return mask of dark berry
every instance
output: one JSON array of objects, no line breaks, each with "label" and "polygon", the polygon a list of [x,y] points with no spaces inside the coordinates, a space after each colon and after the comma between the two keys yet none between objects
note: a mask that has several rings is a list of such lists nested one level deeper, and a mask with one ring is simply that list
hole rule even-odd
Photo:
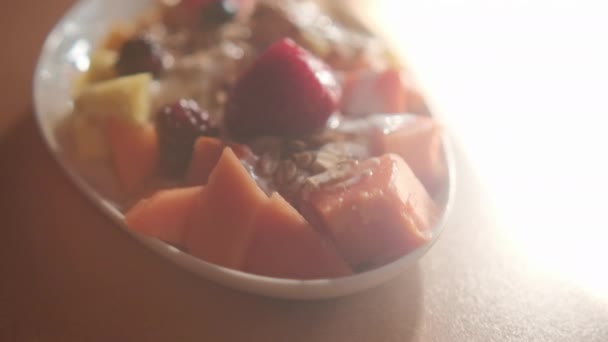
[{"label": "dark berry", "polygon": [[160,45],[148,37],[144,36],[140,36],[132,39],[124,43],[121,49],[116,67],[117,72],[121,75],[130,75],[140,73],[149,72],[157,76],[164,70],[164,61],[166,57],[166,53]]},{"label": "dark berry", "polygon": [[241,138],[264,135],[285,136],[299,136],[309,134],[325,125],[330,115],[336,110],[341,90],[339,84],[330,69],[324,62],[289,39],[284,39],[270,46],[245,73],[240,76],[230,94],[225,107],[225,124],[229,131]]},{"label": "dark berry", "polygon": [[207,4],[202,8],[201,17],[201,23],[204,28],[214,28],[219,26],[230,21],[235,17],[239,10],[239,5],[238,1],[234,0],[217,0],[211,2]]},{"label": "dark berry", "polygon": [[177,102],[164,106],[157,115],[156,120],[156,128],[158,133],[160,145],[160,158],[161,168],[165,176],[172,178],[179,178],[183,176],[190,162],[194,143],[199,136],[214,136],[218,134],[218,130],[211,125],[208,112],[201,110],[195,101],[187,99],[182,99]]},{"label": "dark berry", "polygon": [[192,10],[196,10],[212,2],[217,1],[215,0],[181,0],[180,5],[184,6],[189,9]]}]

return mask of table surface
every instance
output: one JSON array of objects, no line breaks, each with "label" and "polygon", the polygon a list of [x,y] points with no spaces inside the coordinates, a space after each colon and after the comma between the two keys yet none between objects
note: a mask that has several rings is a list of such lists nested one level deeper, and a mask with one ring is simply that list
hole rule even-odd
[{"label": "table surface", "polygon": [[[2,58],[0,90],[4,95],[0,100],[0,206],[2,241],[0,252],[0,341],[439,341],[608,341],[608,291],[603,287],[591,287],[559,272],[552,272],[532,261],[529,253],[522,252],[520,235],[512,235],[517,219],[503,221],[495,187],[483,182],[479,155],[462,134],[457,138],[457,189],[454,209],[444,233],[434,247],[413,269],[387,284],[354,296],[324,301],[296,302],[268,299],[223,288],[179,269],[139,244],[118,228],[80,194],[58,167],[46,149],[31,114],[30,80],[37,53],[46,33],[72,1],[64,0],[42,1],[25,0],[20,2],[1,2],[0,38],[6,45]],[[605,274],[605,260],[586,260],[596,268],[595,273]]]}]

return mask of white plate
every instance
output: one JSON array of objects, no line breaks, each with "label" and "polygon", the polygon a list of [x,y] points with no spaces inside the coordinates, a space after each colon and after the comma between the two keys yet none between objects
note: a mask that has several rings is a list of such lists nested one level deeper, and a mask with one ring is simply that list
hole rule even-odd
[{"label": "white plate", "polygon": [[141,10],[152,4],[154,0],[83,0],[76,4],[63,18],[50,33],[43,47],[34,79],[34,100],[39,126],[50,151],[72,181],[102,210],[137,240],[185,269],[205,278],[235,289],[272,297],[303,300],[337,297],[355,293],[375,286],[387,281],[408,269],[412,265],[432,246],[439,236],[445,224],[453,196],[454,184],[454,168],[451,148],[444,138],[445,155],[449,170],[448,184],[444,195],[442,217],[433,229],[433,240],[429,243],[385,266],[373,270],[343,278],[315,280],[296,280],[282,279],[260,276],[229,269],[209,263],[191,256],[159,240],[134,233],[125,226],[122,214],[100,195],[70,166],[68,161],[62,157],[59,144],[54,129],[57,123],[70,112],[72,104],[70,93],[73,81],[77,75],[88,68],[91,51],[113,23],[118,20],[136,17]]}]

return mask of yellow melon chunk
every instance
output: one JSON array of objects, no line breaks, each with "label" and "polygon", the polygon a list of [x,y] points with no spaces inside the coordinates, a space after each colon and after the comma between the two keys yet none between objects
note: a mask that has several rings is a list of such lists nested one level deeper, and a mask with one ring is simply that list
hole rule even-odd
[{"label": "yellow melon chunk", "polygon": [[149,89],[152,78],[148,73],[122,77],[93,84],[85,88],[80,92],[75,100],[75,114],[88,116],[96,118],[104,118],[110,116],[114,116],[130,122],[139,123],[146,122],[150,116],[150,94]]}]

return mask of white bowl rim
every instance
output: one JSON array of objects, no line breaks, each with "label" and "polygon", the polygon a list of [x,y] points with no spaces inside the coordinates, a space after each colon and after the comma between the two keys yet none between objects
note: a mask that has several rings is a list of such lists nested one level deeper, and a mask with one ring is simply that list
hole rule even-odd
[{"label": "white bowl rim", "polygon": [[250,293],[276,298],[302,300],[331,298],[348,295],[368,289],[389,280],[399,274],[418,260],[432,247],[439,238],[444,229],[453,205],[455,189],[455,164],[453,148],[447,133],[443,132],[442,141],[448,172],[446,183],[445,203],[440,218],[433,228],[433,236],[431,241],[394,261],[386,265],[364,272],[338,278],[306,280],[275,278],[253,274],[220,266],[195,257],[160,240],[140,235],[127,227],[120,212],[109,202],[102,197],[57,151],[58,147],[53,145],[53,128],[45,124],[43,105],[41,98],[41,71],[45,66],[46,56],[54,53],[53,38],[61,37],[61,29],[69,19],[88,5],[99,0],[80,0],[72,6],[52,29],[44,42],[35,71],[33,84],[34,116],[46,146],[53,157],[76,187],[92,202],[125,231],[131,236],[149,248],[185,269],[208,280],[213,281],[228,287]]}]

